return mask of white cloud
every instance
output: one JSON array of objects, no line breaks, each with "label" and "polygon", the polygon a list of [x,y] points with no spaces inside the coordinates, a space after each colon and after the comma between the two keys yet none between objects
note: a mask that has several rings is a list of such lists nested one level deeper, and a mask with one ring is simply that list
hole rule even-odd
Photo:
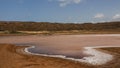
[{"label": "white cloud", "polygon": [[55,1],[59,2],[59,6],[62,7],[66,6],[70,4],[78,4],[83,0],[48,0],[51,1]]},{"label": "white cloud", "polygon": [[113,16],[113,19],[120,19],[120,14],[117,14]]},{"label": "white cloud", "polygon": [[99,19],[104,18],[106,16],[102,13],[99,13],[95,15],[94,18]]}]

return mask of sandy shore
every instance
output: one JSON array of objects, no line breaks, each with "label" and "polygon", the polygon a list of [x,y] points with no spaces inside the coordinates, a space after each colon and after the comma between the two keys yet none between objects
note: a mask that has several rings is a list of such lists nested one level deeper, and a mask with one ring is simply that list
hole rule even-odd
[{"label": "sandy shore", "polygon": [[110,51],[110,53],[114,55],[117,58],[112,61],[102,65],[96,66],[94,66],[83,63],[73,61],[57,58],[47,57],[43,56],[31,55],[27,53],[24,52],[25,45],[23,48],[23,46],[19,46],[4,44],[0,44],[0,68],[119,68],[120,58],[120,48],[104,49],[103,47],[103,50]]},{"label": "sandy shore", "polygon": [[[82,58],[84,56],[83,51],[83,48],[86,47],[90,47],[105,46],[120,46],[119,43],[120,45],[120,34],[101,34],[103,35],[99,34],[92,34],[90,35],[62,35],[46,36],[33,35],[29,36],[6,36],[0,37],[0,43],[5,43],[19,45],[25,45],[23,46],[30,45],[37,47],[33,49],[31,49],[32,54],[33,53],[47,54],[54,55],[64,55],[68,57],[77,58]],[[82,54],[83,56],[81,56]]]},{"label": "sandy shore", "polygon": [[93,66],[88,65],[87,67],[86,64],[74,62],[74,61],[67,60],[58,58],[45,57],[41,56],[36,56],[23,53],[23,49],[26,47],[16,46],[14,45],[0,44],[0,68],[86,68],[90,67],[93,68]]},{"label": "sandy shore", "polygon": [[[120,48],[117,46],[120,46],[120,34],[110,34],[99,35],[94,34],[92,35],[68,35],[50,36],[40,36],[36,35],[28,36],[6,36],[0,37],[0,61],[0,68],[119,68],[120,66]],[[74,61],[72,61],[76,59],[69,60],[67,59],[63,59],[67,57],[64,57],[67,56],[74,56],[74,57],[83,55],[82,51],[83,52],[87,53],[93,56],[89,57],[87,57],[87,56],[82,59],[84,62],[80,62]],[[50,57],[49,55],[45,56],[41,55],[32,55],[28,53],[27,53],[28,51],[27,50],[24,51],[24,49],[26,49],[26,45],[35,45],[36,48],[32,49],[31,52],[33,53],[48,54],[50,53],[51,55],[54,54],[59,54],[54,57]],[[58,58],[58,55],[66,55],[64,56],[60,56],[62,58]],[[99,62],[103,63],[97,65],[95,64]],[[14,46],[16,45],[24,45],[22,46]],[[15,45],[6,45],[8,44],[14,44]],[[110,61],[105,61],[108,59]],[[97,48],[97,50],[95,49],[92,48]],[[6,43],[8,43],[7,44],[3,44]],[[89,62],[89,63],[86,62],[90,61]],[[92,63],[94,64],[89,64]],[[56,55],[52,55],[54,56]],[[69,59],[71,59],[70,57]],[[87,49],[84,49],[85,48]]]},{"label": "sandy shore", "polygon": [[34,46],[29,46],[31,47],[27,47],[24,49],[24,53],[25,52],[28,54],[40,56],[51,57],[55,57],[65,59],[76,61],[85,63],[95,65],[102,65],[108,62],[109,62],[114,59],[113,55],[112,55],[108,53],[106,53],[96,49],[94,48],[99,48],[99,49],[103,47],[98,47],[100,46],[96,47],[84,47],[82,50],[83,53],[80,55],[84,55],[83,58],[77,58],[67,57],[64,55],[51,55],[43,54],[33,53],[29,51],[29,49],[33,49],[36,47]]}]

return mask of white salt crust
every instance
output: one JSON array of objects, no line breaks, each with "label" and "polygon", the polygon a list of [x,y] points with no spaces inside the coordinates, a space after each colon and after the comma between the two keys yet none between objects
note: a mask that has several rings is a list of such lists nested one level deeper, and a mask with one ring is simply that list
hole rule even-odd
[{"label": "white salt crust", "polygon": [[[61,55],[52,55],[42,54],[32,53],[28,51],[29,49],[34,48],[36,47],[34,46],[30,46],[32,47],[28,47],[24,49],[24,51],[30,54],[35,55],[45,56],[52,57],[59,57],[60,58],[72,60],[82,62],[94,65],[101,65],[106,63],[112,60],[113,58],[114,57],[110,54],[105,53],[95,49],[93,48],[102,48],[106,46],[101,47],[103,46],[98,47],[100,46],[96,47],[84,47],[85,50],[83,52],[86,54],[88,54],[92,56],[84,57],[81,59],[69,58],[65,56]],[[107,45],[107,47],[108,47],[108,46]]]}]

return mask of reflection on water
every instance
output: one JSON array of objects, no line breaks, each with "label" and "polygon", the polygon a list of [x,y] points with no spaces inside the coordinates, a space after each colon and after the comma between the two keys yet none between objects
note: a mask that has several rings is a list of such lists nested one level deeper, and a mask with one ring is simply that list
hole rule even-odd
[{"label": "reflection on water", "polygon": [[[62,51],[58,51],[55,49],[51,50],[51,49],[37,48],[33,48],[29,49],[29,51],[30,52],[37,54],[35,53],[40,54],[54,55],[63,55],[67,57],[72,58],[81,59],[86,56],[90,56],[88,55],[83,53],[81,49],[79,50],[71,50],[74,52],[68,51],[66,50]],[[65,52],[67,51],[67,53]]]},{"label": "reflection on water", "polygon": [[31,51],[29,52],[36,53],[44,54],[55,55],[65,55],[67,57],[79,58],[83,58],[85,56],[89,56],[85,54],[84,55],[82,51],[83,51],[82,47],[91,46],[111,46],[115,45],[118,46],[116,45],[120,46],[119,43],[120,45],[120,34],[116,34],[118,35],[103,35],[105,36],[101,35],[68,35],[52,36],[39,36],[35,35],[29,36],[8,36],[0,37],[0,43],[4,43],[13,44],[25,46],[36,46],[36,48],[28,50]]}]

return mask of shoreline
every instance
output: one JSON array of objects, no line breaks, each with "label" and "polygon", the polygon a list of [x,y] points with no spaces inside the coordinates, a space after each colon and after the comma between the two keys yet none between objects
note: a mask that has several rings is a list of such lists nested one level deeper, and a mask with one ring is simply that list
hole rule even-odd
[{"label": "shoreline", "polygon": [[120,33],[79,33],[81,34],[77,33],[79,34],[75,33],[77,34],[71,33],[72,34],[68,33],[66,33],[60,34],[62,33],[58,34],[60,33],[50,34],[1,34],[0,32],[0,37],[5,36],[29,36],[33,35],[46,36],[50,36],[63,35],[86,35],[90,36],[94,35],[97,36],[120,36]]},{"label": "shoreline", "polygon": [[[28,54],[42,56],[51,57],[55,57],[65,59],[74,61],[81,62],[94,65],[102,65],[114,59],[113,55],[106,53],[96,49],[94,48],[102,48],[102,46],[100,46],[96,47],[98,46],[94,47],[84,47],[85,51],[82,51],[86,54],[92,55],[90,56],[81,58],[83,59],[70,58],[63,55],[51,55],[43,54],[33,53],[29,51],[29,49],[34,48],[35,48],[35,46],[31,46],[29,47],[24,48],[24,52],[28,53]],[[111,46],[103,46],[104,47],[108,48]],[[114,47],[114,46],[113,45],[113,47]],[[116,45],[116,47],[117,47],[117,46]]]},{"label": "shoreline", "polygon": [[[4,68],[5,67],[1,67],[2,66],[9,66],[5,68],[9,68],[40,68],[38,67],[45,68],[109,68],[113,67],[118,68],[119,66],[120,60],[120,50],[119,46],[120,34],[112,34],[108,35],[104,34],[104,35],[95,34],[93,35],[84,35],[78,36],[80,35],[69,36],[63,35],[58,37],[56,36],[35,36],[37,35],[29,36],[25,36],[27,37],[22,36],[14,37],[15,36],[7,37],[2,37],[0,38],[0,42],[3,43],[3,47],[1,46],[0,50],[1,56],[0,54],[1,58],[0,68]],[[39,43],[41,43],[49,47],[53,47],[57,45],[53,44],[55,45],[51,44],[50,46],[49,42],[51,42],[53,39],[53,42],[56,41],[56,38],[59,40],[57,41],[63,43],[61,44],[56,46],[61,47],[61,52],[62,51],[66,50],[64,49],[62,49],[62,46],[59,45],[64,45],[63,48],[66,47],[71,46],[68,44],[74,44],[70,47],[71,49],[71,51],[68,53],[72,55],[72,46],[76,48],[73,48],[74,51],[74,49],[78,50],[78,54],[80,57],[81,53],[79,53],[80,49],[79,51],[80,48],[82,53],[83,52],[87,54],[90,54],[90,56],[88,57],[85,56],[84,58],[80,59],[76,59],[67,57],[63,55],[47,55],[46,51],[45,54],[43,52],[39,52],[43,54],[38,54],[37,51],[35,56],[35,52],[31,52],[33,51],[28,49],[30,48],[34,48],[38,46],[35,45],[38,45],[39,47]],[[70,41],[70,43],[62,42],[65,40]],[[8,46],[4,46],[4,43],[8,43]],[[21,46],[16,46],[18,45],[23,45],[22,49]],[[76,43],[74,38],[76,38],[77,42]],[[84,49],[81,49],[81,47],[84,47]],[[46,42],[41,42],[43,41],[48,41]],[[35,43],[38,42],[37,44],[32,44]],[[85,46],[84,46],[85,44],[89,44]],[[20,43],[21,44],[16,44],[16,43]],[[73,40],[68,40],[71,39]],[[31,46],[34,45],[36,46]],[[56,53],[58,54],[57,51]],[[17,55],[18,57],[15,56]],[[46,48],[45,50],[47,50]],[[97,36],[99,37],[96,37]],[[51,39],[52,37],[52,40]],[[71,42],[72,41],[74,42]],[[85,41],[87,42],[84,42]],[[80,43],[82,44],[79,44]],[[5,57],[7,58],[4,58]],[[12,67],[13,66],[15,67]]]},{"label": "shoreline", "polygon": [[26,46],[18,46],[10,44],[0,44],[0,61],[1,59],[0,64],[0,68],[81,68],[79,67],[84,68],[90,68],[88,67],[94,68],[94,66],[85,64],[83,63],[79,63],[68,60],[57,58],[48,57],[33,55],[31,55],[23,51]]},{"label": "shoreline", "polygon": [[118,48],[104,48],[96,49],[102,51],[106,53],[109,53],[114,56],[114,59],[109,62],[105,63],[107,64],[97,65],[93,65],[82,62],[79,62],[66,59],[57,58],[56,56],[56,58],[45,56],[47,57],[43,56],[33,55],[29,54],[24,51],[25,48],[29,46],[18,46],[10,44],[0,44],[0,67],[3,68],[119,68],[120,58],[120,50],[119,46]]}]

